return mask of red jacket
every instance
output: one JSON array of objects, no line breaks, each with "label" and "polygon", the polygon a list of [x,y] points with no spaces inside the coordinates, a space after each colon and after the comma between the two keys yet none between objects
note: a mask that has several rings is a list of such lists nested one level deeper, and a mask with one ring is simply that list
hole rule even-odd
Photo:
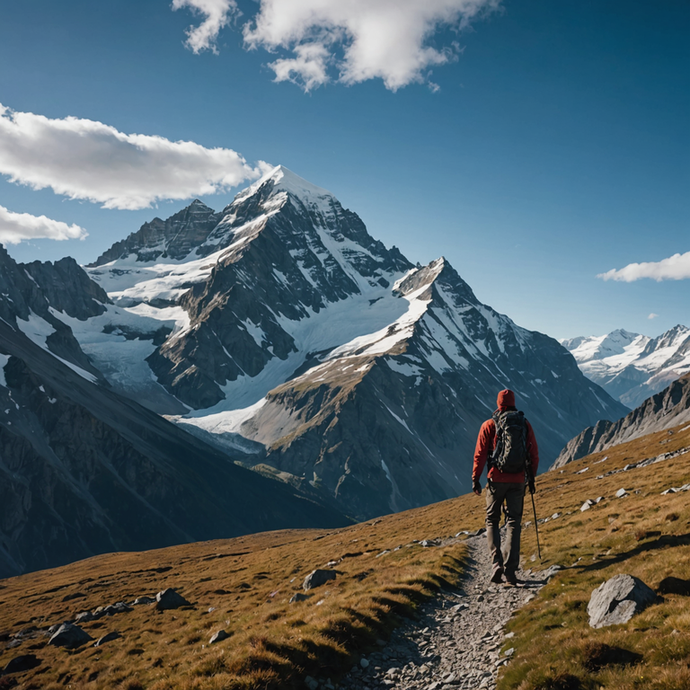
[{"label": "red jacket", "polygon": [[[493,419],[488,419],[480,429],[475,450],[472,480],[479,480],[486,464],[489,451],[493,452],[496,445],[496,427]],[[527,453],[532,465],[532,476],[536,477],[539,461],[537,442],[531,425],[527,420]],[[515,473],[504,473],[493,467],[488,470],[488,478],[496,482],[525,482],[525,472]]]}]

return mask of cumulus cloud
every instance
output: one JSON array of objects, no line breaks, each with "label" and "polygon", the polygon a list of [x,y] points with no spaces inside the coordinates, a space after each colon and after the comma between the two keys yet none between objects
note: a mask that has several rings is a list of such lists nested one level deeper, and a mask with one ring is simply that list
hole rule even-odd
[{"label": "cumulus cloud", "polygon": [[286,49],[294,52],[295,58],[281,58],[272,63],[276,81],[288,80],[299,83],[307,90],[331,80],[326,67],[331,66],[338,74],[337,79],[346,84],[353,84],[380,77],[388,89],[396,90],[413,82],[427,82],[429,68],[447,63],[457,57],[457,45],[438,48],[429,45],[429,41],[441,26],[461,28],[480,13],[497,8],[499,0],[360,0],[261,0],[260,10],[255,20],[244,25],[245,42],[250,48],[262,47],[268,50]]},{"label": "cumulus cloud", "polygon": [[36,189],[51,188],[56,194],[102,203],[105,208],[140,209],[162,199],[183,199],[221,192],[260,175],[265,167],[262,163],[252,168],[235,150],[221,148],[207,148],[190,141],[171,141],[163,137],[123,133],[101,122],[77,118],[51,119],[37,114],[11,111],[0,104],[0,174],[7,175],[12,182],[24,184]]},{"label": "cumulus cloud", "polygon": [[681,280],[690,278],[690,251],[683,254],[677,253],[670,257],[657,262],[632,263],[620,269],[612,269],[596,276],[604,280],[613,280],[625,282],[632,282],[645,278],[650,278],[659,282],[665,280]]},{"label": "cumulus cloud", "polygon": [[38,239],[64,240],[71,239],[84,239],[88,233],[82,228],[74,224],[70,225],[49,218],[44,215],[36,216],[26,213],[19,213],[13,212],[0,205],[0,243],[7,244],[17,244],[23,240]]},{"label": "cumulus cloud", "polygon": [[172,10],[186,8],[205,17],[199,26],[189,28],[186,32],[187,38],[184,44],[196,54],[206,50],[217,52],[216,43],[220,30],[228,24],[232,15],[239,13],[235,0],[172,0]]}]

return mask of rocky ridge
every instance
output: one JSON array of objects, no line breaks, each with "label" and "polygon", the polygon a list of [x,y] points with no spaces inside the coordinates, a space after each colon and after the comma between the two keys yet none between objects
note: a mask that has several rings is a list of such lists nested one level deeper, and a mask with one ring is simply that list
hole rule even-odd
[{"label": "rocky ridge", "polygon": [[664,390],[650,397],[642,404],[627,415],[616,422],[601,420],[592,427],[588,427],[569,441],[550,468],[555,469],[560,468],[568,463],[592,453],[605,450],[610,447],[654,432],[664,430],[690,421],[690,373],[675,381]]}]

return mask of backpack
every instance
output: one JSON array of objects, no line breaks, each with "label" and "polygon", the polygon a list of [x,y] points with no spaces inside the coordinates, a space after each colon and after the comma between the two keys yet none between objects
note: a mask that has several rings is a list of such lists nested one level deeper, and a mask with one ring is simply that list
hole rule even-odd
[{"label": "backpack", "polygon": [[492,417],[496,426],[496,446],[490,458],[490,465],[505,473],[515,473],[524,472],[527,468],[528,457],[527,452],[527,422],[522,411],[504,411],[495,413]]}]

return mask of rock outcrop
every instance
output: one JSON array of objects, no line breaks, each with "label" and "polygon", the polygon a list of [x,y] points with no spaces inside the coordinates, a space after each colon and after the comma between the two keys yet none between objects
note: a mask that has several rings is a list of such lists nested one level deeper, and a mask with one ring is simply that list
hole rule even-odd
[{"label": "rock outcrop", "polygon": [[653,590],[638,578],[625,574],[619,574],[608,580],[592,592],[587,609],[589,617],[589,625],[594,628],[599,628],[627,622],[637,613],[656,602],[657,597]]}]

